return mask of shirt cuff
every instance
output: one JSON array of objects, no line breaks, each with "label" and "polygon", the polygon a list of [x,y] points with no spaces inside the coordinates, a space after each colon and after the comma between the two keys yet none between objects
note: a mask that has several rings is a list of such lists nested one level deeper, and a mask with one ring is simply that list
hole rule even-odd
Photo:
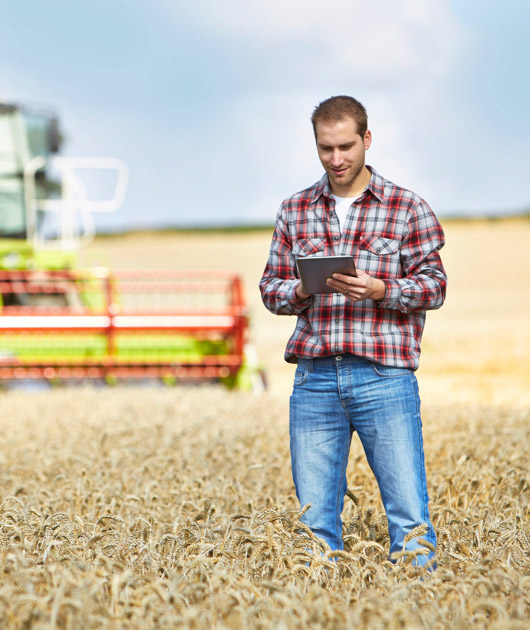
[{"label": "shirt cuff", "polygon": [[311,303],[313,299],[313,295],[311,295],[306,298],[302,300],[296,295],[296,290],[300,283],[300,281],[296,280],[289,289],[287,293],[287,297],[288,301],[292,306],[294,310],[297,314],[303,312]]},{"label": "shirt cuff", "polygon": [[379,302],[379,308],[395,309],[399,310],[399,304],[401,296],[401,287],[400,283],[396,280],[387,280],[383,280],[385,287],[385,296],[383,300]]}]

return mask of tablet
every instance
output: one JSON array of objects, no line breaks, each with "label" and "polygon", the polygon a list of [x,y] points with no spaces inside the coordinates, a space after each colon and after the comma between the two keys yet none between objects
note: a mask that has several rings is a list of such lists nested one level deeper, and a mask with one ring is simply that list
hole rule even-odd
[{"label": "tablet", "polygon": [[357,275],[352,255],[338,255],[336,256],[312,256],[302,257],[297,259],[297,267],[302,283],[304,291],[310,294],[329,293],[338,292],[326,284],[326,280],[334,273],[339,273],[352,276],[357,276]]}]

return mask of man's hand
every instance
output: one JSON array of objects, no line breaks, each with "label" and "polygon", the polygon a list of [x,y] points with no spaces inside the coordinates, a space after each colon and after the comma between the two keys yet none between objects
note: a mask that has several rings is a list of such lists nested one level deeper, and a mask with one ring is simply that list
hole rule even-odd
[{"label": "man's hand", "polygon": [[379,301],[384,300],[386,289],[384,282],[369,275],[363,271],[357,270],[357,277],[336,273],[332,275],[332,277],[327,280],[327,284],[341,293],[354,302],[356,302],[368,299]]},{"label": "man's hand", "polygon": [[302,301],[310,297],[310,294],[305,293],[302,283],[300,282],[297,286],[295,292],[298,299]]}]

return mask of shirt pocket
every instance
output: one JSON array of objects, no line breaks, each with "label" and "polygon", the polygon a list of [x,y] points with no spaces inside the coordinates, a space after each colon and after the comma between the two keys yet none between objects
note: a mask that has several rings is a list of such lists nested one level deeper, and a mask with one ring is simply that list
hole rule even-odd
[{"label": "shirt pocket", "polygon": [[399,250],[400,242],[397,240],[387,238],[380,236],[370,236],[361,240],[360,245],[360,249],[365,249],[376,255],[381,255],[396,254]]},{"label": "shirt pocket", "polygon": [[400,241],[382,236],[378,235],[374,235],[363,238],[359,243],[358,262],[359,268],[376,277],[401,277],[400,252]]},{"label": "shirt pocket", "polygon": [[319,254],[325,252],[326,244],[326,238],[316,238],[312,239],[306,238],[308,239],[299,239],[293,243],[293,252],[296,258]]}]

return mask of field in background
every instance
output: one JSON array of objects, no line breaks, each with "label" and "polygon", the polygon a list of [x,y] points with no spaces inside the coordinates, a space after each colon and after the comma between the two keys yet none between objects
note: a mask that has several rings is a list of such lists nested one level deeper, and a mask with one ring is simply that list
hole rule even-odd
[{"label": "field in background", "polygon": [[269,250],[269,232],[137,235],[99,240],[84,253],[85,261],[121,268],[222,268],[240,271],[245,280],[255,346],[269,376],[270,388],[264,395],[226,391],[219,387],[137,387],[61,389],[46,392],[0,391],[2,443],[0,451],[0,627],[12,629],[225,629],[251,628],[285,630],[370,628],[526,630],[530,622],[530,448],[529,435],[530,405],[530,221],[446,223],[447,245],[443,253],[450,280],[447,303],[441,311],[428,314],[419,379],[422,391],[425,444],[433,520],[439,537],[438,571],[422,579],[408,566],[395,567],[386,560],[388,545],[384,515],[375,484],[357,440],[353,441],[347,480],[352,493],[345,506],[345,552],[333,561],[301,527],[289,469],[287,408],[293,368],[282,361],[284,345],[295,321],[271,315],[262,307],[257,286]]},{"label": "field in background", "polygon": [[[449,278],[448,297],[442,309],[428,314],[423,343],[423,353],[418,374],[425,402],[451,402],[530,405],[530,220],[498,221],[451,221],[444,224],[447,242],[441,253]],[[292,384],[293,367],[283,362],[284,346],[294,327],[294,318],[273,316],[262,306],[258,285],[268,254],[271,231],[237,233],[195,232],[148,234],[102,239],[83,254],[87,262],[98,261],[116,268],[228,269],[237,271],[243,276],[250,310],[253,342],[268,373],[272,392],[288,394]]]}]

